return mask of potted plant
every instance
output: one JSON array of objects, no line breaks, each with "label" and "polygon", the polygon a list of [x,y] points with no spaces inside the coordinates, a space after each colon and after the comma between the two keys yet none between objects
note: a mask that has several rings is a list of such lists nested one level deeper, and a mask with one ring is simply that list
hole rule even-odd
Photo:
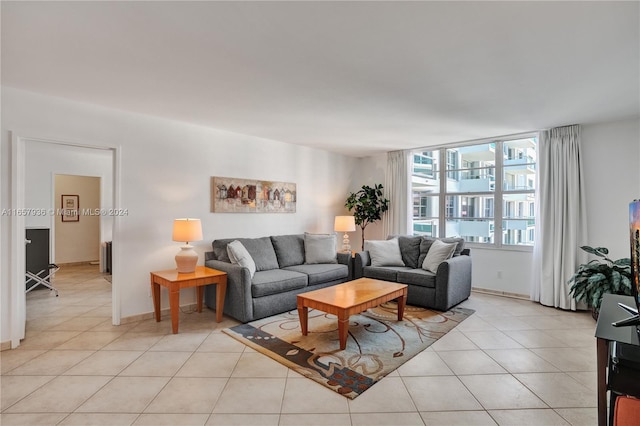
[{"label": "potted plant", "polygon": [[594,318],[597,318],[603,295],[607,293],[613,294],[632,295],[631,280],[631,263],[629,258],[622,258],[614,261],[608,257],[609,251],[606,247],[599,247],[593,248],[589,246],[582,246],[581,249],[590,254],[598,256],[598,259],[594,259],[586,263],[580,265],[577,270],[568,282],[571,286],[570,293],[576,301],[584,301],[591,307]]},{"label": "potted plant", "polygon": [[374,187],[363,185],[359,191],[350,194],[346,201],[345,206],[349,211],[354,210],[354,217],[355,223],[361,227],[362,237],[362,250],[364,250],[364,231],[367,225],[381,219],[383,213],[387,211],[389,200],[383,197],[382,188],[384,187],[380,184],[374,184]]}]

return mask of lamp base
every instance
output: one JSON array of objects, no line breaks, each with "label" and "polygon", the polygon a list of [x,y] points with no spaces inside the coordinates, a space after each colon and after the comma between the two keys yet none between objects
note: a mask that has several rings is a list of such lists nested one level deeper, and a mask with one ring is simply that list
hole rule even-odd
[{"label": "lamp base", "polygon": [[195,272],[196,267],[198,260],[198,255],[191,245],[187,244],[187,245],[181,247],[181,251],[175,256],[176,265],[178,273],[191,273]]},{"label": "lamp base", "polygon": [[351,252],[351,248],[348,234],[345,232],[343,236],[343,239],[342,252]]}]

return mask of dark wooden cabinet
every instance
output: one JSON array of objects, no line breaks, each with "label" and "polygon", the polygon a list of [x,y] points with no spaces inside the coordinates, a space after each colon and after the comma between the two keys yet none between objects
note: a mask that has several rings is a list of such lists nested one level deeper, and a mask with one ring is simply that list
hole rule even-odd
[{"label": "dark wooden cabinet", "polygon": [[[47,228],[26,228],[26,240],[31,242],[26,244],[26,271],[36,274],[43,270],[46,271],[45,275],[49,274],[48,266],[50,262],[50,230]],[[27,289],[37,284],[32,280],[25,285]]]},{"label": "dark wooden cabinet", "polygon": [[[636,349],[630,346],[640,347],[640,333],[636,326],[614,327],[612,323],[629,317],[629,313],[619,307],[618,302],[631,307],[636,306],[633,297],[621,295],[605,294],[602,300],[595,333],[597,353],[597,386],[598,408],[598,426],[607,426],[611,417],[607,415],[607,391],[612,391],[612,400],[616,399],[614,393],[621,394],[631,393],[634,397],[639,390],[636,384],[640,378],[640,371],[633,368],[633,364],[625,366],[624,363],[620,363],[620,358],[635,358]],[[621,349],[629,353],[621,357]],[[631,378],[633,385],[629,386],[627,378]],[[617,361],[611,358],[618,358]]]}]

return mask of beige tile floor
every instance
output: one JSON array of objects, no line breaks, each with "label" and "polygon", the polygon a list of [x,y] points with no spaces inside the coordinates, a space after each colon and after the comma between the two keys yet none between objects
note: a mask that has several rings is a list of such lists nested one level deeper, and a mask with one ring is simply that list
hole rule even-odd
[{"label": "beige tile floor", "polygon": [[57,299],[49,290],[36,290],[27,295],[27,336],[18,349],[1,352],[1,424],[92,425],[511,425],[596,425],[595,322],[588,313],[564,312],[527,301],[474,293],[463,305],[477,312],[448,334],[354,400],[348,400],[221,333],[221,329],[237,324],[228,317],[218,325],[213,311],[180,314],[180,334],[172,335],[168,316],[158,323],[151,319],[115,327],[110,323],[111,286],[95,267],[62,267],[54,280],[61,293]]}]

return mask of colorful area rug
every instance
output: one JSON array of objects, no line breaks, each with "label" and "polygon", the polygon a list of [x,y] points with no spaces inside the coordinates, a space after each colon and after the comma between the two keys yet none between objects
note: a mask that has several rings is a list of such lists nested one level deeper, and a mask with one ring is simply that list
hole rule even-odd
[{"label": "colorful area rug", "polygon": [[406,305],[403,321],[397,322],[397,306],[395,302],[389,302],[350,318],[346,350],[339,350],[338,324],[336,316],[316,310],[309,310],[308,335],[302,337],[297,310],[251,322],[223,330],[227,334],[254,349],[268,356],[301,374],[353,400],[370,387],[443,336],[472,314],[474,310],[457,307],[445,313]]}]

